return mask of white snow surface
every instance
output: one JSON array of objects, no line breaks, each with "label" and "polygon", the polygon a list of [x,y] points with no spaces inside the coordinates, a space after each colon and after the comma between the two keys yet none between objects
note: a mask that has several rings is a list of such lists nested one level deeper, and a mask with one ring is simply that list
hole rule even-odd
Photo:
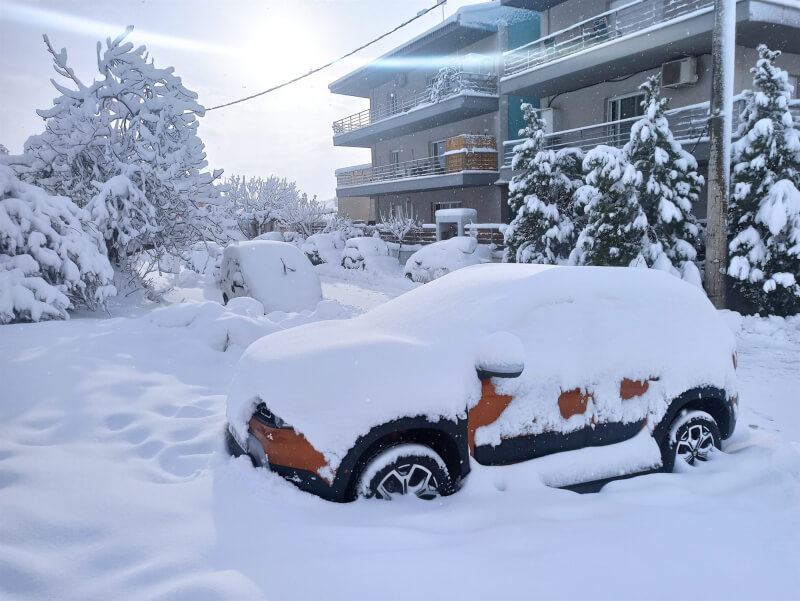
[{"label": "white snow surface", "polygon": [[[794,599],[800,589],[800,547],[800,318],[743,318],[735,313],[721,312],[737,339],[740,410],[738,429],[709,462],[687,473],[649,475],[609,484],[598,494],[582,495],[543,486],[547,461],[537,460],[503,468],[475,465],[459,494],[433,502],[358,502],[340,506],[306,494],[276,475],[224,454],[225,392],[242,348],[231,344],[224,353],[204,343],[201,325],[164,327],[154,322],[151,303],[120,293],[105,314],[75,315],[72,320],[0,326],[0,599],[72,601],[162,599],[201,601],[283,599],[408,599],[409,587],[386,585],[409,573],[421,598],[464,600],[479,599],[671,600],[682,591],[701,591],[706,600]],[[324,294],[355,312],[369,310],[419,285],[408,281],[320,265]],[[219,300],[219,291],[207,277],[181,273],[179,286],[164,295],[172,303],[188,298]],[[698,538],[712,546],[687,553],[687,541]],[[576,549],[597,551],[576,566]],[[342,574],[352,574],[356,585],[343,584]]]},{"label": "white snow surface", "polygon": [[[732,357],[735,350],[734,338],[702,292],[660,271],[643,269],[489,264],[461,269],[352,320],[311,324],[262,339],[244,352],[229,390],[227,416],[241,441],[247,438],[247,424],[259,400],[303,435],[336,468],[358,437],[377,425],[403,417],[426,416],[434,420],[462,416],[480,399],[480,385],[475,369],[484,337],[499,331],[517,334],[525,348],[525,370],[520,378],[496,382],[497,390],[515,398],[497,421],[476,431],[477,444],[498,444],[501,437],[536,433],[546,429],[569,432],[589,424],[591,420],[633,422],[652,415],[654,424],[663,416],[671,399],[696,386],[714,386],[736,394]],[[589,386],[594,396],[594,409],[564,421],[555,402],[543,404],[536,399],[557,399],[560,392]],[[619,383],[622,379],[653,380],[647,392],[622,404],[619,397]],[[307,377],[309,366],[315,366],[315,378]]]}]

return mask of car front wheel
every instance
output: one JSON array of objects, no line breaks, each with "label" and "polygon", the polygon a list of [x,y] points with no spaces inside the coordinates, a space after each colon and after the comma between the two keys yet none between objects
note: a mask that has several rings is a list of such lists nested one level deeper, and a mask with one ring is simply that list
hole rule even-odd
[{"label": "car front wheel", "polygon": [[708,460],[715,449],[721,449],[721,438],[719,428],[712,416],[705,412],[696,410],[692,410],[680,415],[672,422],[665,444],[664,454],[665,466],[672,471],[682,470]]},{"label": "car front wheel", "polygon": [[425,500],[431,500],[443,495],[447,495],[453,492],[452,482],[446,466],[441,457],[430,448],[416,444],[402,444],[383,451],[371,460],[361,476],[358,488],[359,494],[368,498],[376,498],[388,500],[401,496],[413,496]]}]

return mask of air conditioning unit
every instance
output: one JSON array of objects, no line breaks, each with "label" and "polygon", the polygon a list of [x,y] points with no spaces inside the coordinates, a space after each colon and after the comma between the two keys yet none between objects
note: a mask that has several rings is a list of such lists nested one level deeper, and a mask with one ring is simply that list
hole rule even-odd
[{"label": "air conditioning unit", "polygon": [[554,108],[544,108],[542,109],[538,109],[539,116],[545,123],[544,131],[546,135],[552,134],[560,129],[559,117],[560,117],[558,110]]},{"label": "air conditioning unit", "polygon": [[664,63],[661,70],[661,86],[664,88],[675,88],[687,85],[693,85],[698,81],[697,66],[697,61],[696,57],[688,57]]},{"label": "air conditioning unit", "polygon": [[400,87],[402,87],[406,85],[407,81],[407,77],[406,73],[402,72],[395,75],[395,79],[394,80],[395,86]]}]

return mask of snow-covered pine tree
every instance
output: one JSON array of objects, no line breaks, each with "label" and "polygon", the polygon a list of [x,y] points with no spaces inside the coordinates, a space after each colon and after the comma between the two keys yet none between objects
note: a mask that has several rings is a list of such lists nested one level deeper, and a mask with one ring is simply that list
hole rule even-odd
[{"label": "snow-covered pine tree", "polygon": [[660,74],[649,77],[640,87],[645,96],[642,104],[645,114],[632,125],[629,141],[623,149],[628,161],[644,176],[636,187],[640,204],[647,218],[647,236],[643,251],[649,266],[669,271],[700,286],[700,274],[694,262],[696,258],[700,231],[696,218],[691,213],[692,206],[698,199],[704,180],[697,172],[697,163],[694,157],[682,149],[680,143],[675,140],[666,117],[667,98],[659,98],[661,78]]},{"label": "snow-covered pine tree", "polygon": [[[93,206],[116,195],[103,193],[103,185],[119,175],[142,193],[127,195],[127,204],[120,204],[118,196],[112,201],[118,209],[128,210],[147,220],[147,227],[136,228],[138,248],[152,248],[156,254],[176,254],[214,229],[205,220],[207,213],[202,206],[215,202],[219,194],[212,184],[221,172],[207,173],[203,143],[197,134],[198,118],[205,110],[197,101],[197,95],[185,88],[171,67],[159,70],[148,56],[144,45],[137,48],[125,40],[130,28],[114,40],[108,39],[103,52],[99,44],[97,65],[100,77],[90,85],[84,84],[67,64],[67,50],[55,51],[45,35],[45,43],[53,58],[56,71],[67,83],[52,82],[61,94],[53,108],[37,112],[46,120],[46,132],[28,139],[25,149],[31,166],[21,170],[23,177],[53,193],[68,195],[80,206],[87,206],[94,198]],[[97,224],[109,242],[121,239],[110,232],[126,229],[118,221],[104,220]],[[145,198],[150,207],[137,207],[136,203]],[[110,217],[116,212],[110,207],[105,213]]]},{"label": "snow-covered pine tree", "polygon": [[731,237],[729,248],[730,255],[728,275],[732,277],[734,287],[760,311],[769,314],[786,315],[800,312],[800,190],[800,133],[789,109],[791,90],[786,72],[773,64],[781,52],[769,50],[765,45],[759,45],[759,60],[752,71],[755,90],[745,92],[745,107],[741,115],[740,138],[733,146],[733,189],[728,208],[728,220]]},{"label": "snow-covered pine tree", "polygon": [[103,307],[107,298],[117,293],[113,283],[113,271],[104,253],[102,240],[87,224],[89,216],[67,198],[50,196],[41,189],[18,180],[10,167],[0,165],[0,324],[22,321],[35,321],[67,318],[67,309],[80,305],[93,309]]},{"label": "snow-covered pine tree", "polygon": [[578,189],[575,194],[577,204],[582,205],[587,218],[587,223],[579,235],[576,247],[571,256],[571,262],[578,265],[631,266],[642,264],[642,252],[643,240],[647,226],[647,219],[639,204],[636,190],[641,181],[641,174],[627,161],[622,149],[601,145],[587,152],[583,165],[586,176],[586,184]]},{"label": "snow-covered pine tree", "polygon": [[568,148],[555,151],[544,148],[544,123],[533,106],[527,103],[522,105],[526,127],[519,132],[526,139],[515,147],[512,162],[512,170],[520,172],[513,176],[509,186],[509,205],[516,215],[504,233],[506,248],[503,259],[507,262],[554,264],[567,262],[574,243],[574,233],[572,196],[574,192],[581,184],[581,164],[583,157],[580,149]]}]

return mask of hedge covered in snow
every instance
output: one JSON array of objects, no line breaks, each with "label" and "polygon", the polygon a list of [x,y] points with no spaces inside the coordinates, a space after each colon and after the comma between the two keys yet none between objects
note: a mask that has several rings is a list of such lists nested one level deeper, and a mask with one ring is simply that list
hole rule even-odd
[{"label": "hedge covered in snow", "polygon": [[0,166],[0,324],[15,322],[68,318],[67,310],[79,305],[94,309],[103,307],[107,298],[117,293],[113,283],[113,271],[105,254],[102,237],[87,227],[88,214],[66,197],[50,196],[38,187],[19,181],[8,166]]}]

